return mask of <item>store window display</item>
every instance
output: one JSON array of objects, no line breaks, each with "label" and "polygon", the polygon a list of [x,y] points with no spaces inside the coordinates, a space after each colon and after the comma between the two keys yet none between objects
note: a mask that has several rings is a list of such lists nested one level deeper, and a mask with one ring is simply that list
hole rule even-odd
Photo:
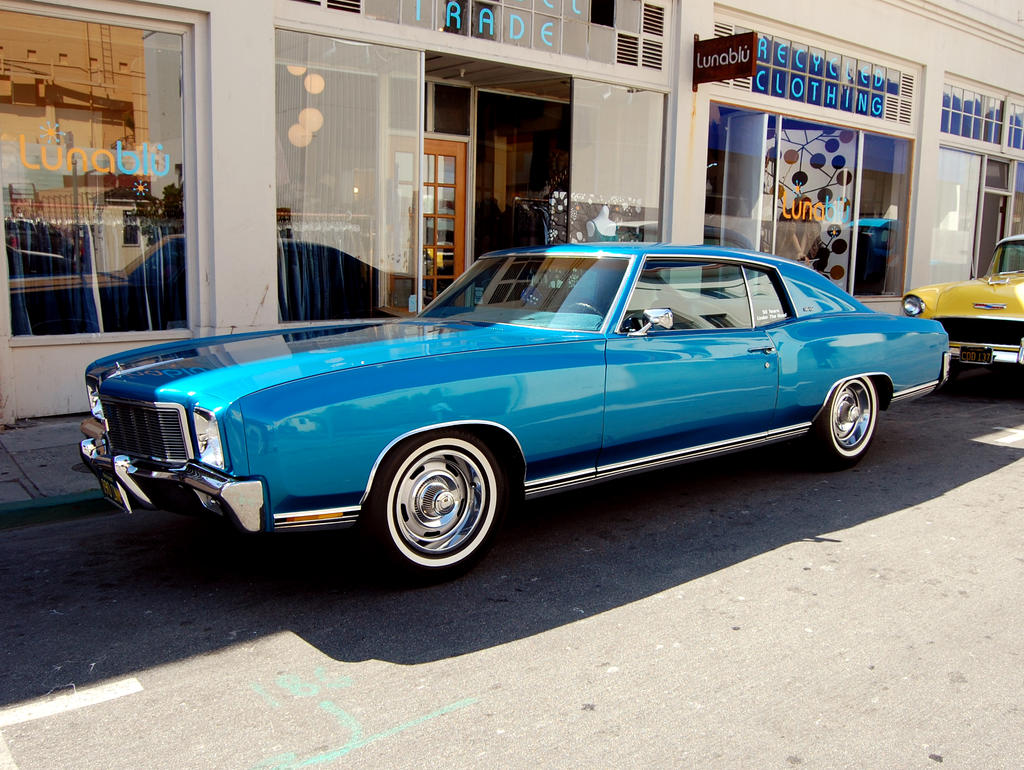
[{"label": "store window display", "polygon": [[406,315],[415,309],[418,274],[415,253],[417,225],[415,204],[420,184],[418,129],[422,89],[419,79],[419,60],[415,52],[278,29],[276,36],[276,74],[278,303],[281,322],[289,322]]},{"label": "store window display", "polygon": [[705,216],[705,241],[727,244],[741,238],[749,247],[805,262],[847,290],[860,295],[899,295],[903,289],[906,248],[902,218],[906,216],[909,199],[909,141],[848,128],[713,104],[709,132]]},{"label": "store window display", "polygon": [[[0,108],[4,115],[0,137],[0,177],[3,181],[3,224],[10,297],[11,327],[14,336],[173,330],[187,327],[188,292],[183,173],[182,35],[0,10],[0,36],[6,77],[0,80]],[[101,49],[109,52],[100,60],[89,54]]]},{"label": "store window display", "polygon": [[592,242],[597,241],[614,241],[618,240],[617,233],[617,224],[611,219],[608,205],[602,205],[596,217],[586,223],[586,228],[588,240]]}]

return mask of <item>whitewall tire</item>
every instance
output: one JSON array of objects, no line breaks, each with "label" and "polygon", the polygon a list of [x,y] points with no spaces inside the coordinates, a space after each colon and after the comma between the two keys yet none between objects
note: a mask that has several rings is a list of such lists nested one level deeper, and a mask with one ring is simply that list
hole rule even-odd
[{"label": "whitewall tire", "polygon": [[442,579],[460,574],[478,561],[490,547],[505,515],[508,504],[508,485],[506,476],[495,454],[477,438],[468,432],[454,431],[442,434],[431,433],[404,441],[388,454],[378,470],[364,516],[366,531],[394,565],[410,575]]}]

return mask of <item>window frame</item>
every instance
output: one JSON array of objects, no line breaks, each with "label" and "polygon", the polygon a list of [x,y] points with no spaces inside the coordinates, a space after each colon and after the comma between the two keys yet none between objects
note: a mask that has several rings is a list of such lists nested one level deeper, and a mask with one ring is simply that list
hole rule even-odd
[{"label": "window frame", "polygon": [[[631,330],[624,328],[631,304],[644,271],[653,265],[666,267],[690,265],[710,266],[715,265],[734,265],[739,268],[744,286],[750,322],[750,326],[723,327],[688,329],[650,329],[658,335],[689,333],[713,333],[749,331],[765,329],[797,318],[792,301],[778,268],[773,265],[755,263],[722,255],[646,254],[636,270],[635,277],[612,331],[619,337],[629,336]],[[755,315],[748,271],[759,271],[767,276],[785,313],[785,317],[765,324],[758,324]]]},{"label": "window frame", "polygon": [[[210,124],[210,107],[199,99],[196,72],[210,70],[209,50],[200,43],[209,37],[206,14],[178,8],[165,8],[160,18],[140,14],[138,7],[120,7],[114,11],[101,11],[84,8],[5,5],[3,10],[49,19],[105,25],[181,36],[182,172],[182,188],[194,191],[183,199],[185,254],[186,319],[184,327],[155,330],[85,332],[39,335],[14,335],[11,314],[11,287],[7,268],[0,269],[0,293],[4,298],[0,315],[0,336],[6,337],[11,348],[59,345],[86,340],[97,340],[107,343],[132,343],[186,339],[194,337],[196,329],[204,324],[203,308],[209,308],[208,295],[210,291],[199,279],[200,274],[211,271],[209,249],[201,249],[200,233],[209,232],[210,216],[197,204],[201,192],[198,169],[200,157],[198,126]],[[6,228],[0,221],[0,236],[7,240]]]}]

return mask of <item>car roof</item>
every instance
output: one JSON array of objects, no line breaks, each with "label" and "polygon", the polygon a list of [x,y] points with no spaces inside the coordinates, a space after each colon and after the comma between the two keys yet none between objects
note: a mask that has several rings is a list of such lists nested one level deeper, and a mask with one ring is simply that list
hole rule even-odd
[{"label": "car roof", "polygon": [[803,267],[793,260],[748,250],[723,246],[663,243],[642,243],[589,242],[576,244],[561,244],[515,248],[496,251],[482,255],[481,259],[514,255],[545,254],[555,256],[580,256],[627,259],[640,256],[659,257],[729,258],[775,267]]},{"label": "car roof", "polygon": [[1024,234],[1015,234],[1004,238],[997,242],[997,246],[1005,243],[1014,242],[1024,242]]}]

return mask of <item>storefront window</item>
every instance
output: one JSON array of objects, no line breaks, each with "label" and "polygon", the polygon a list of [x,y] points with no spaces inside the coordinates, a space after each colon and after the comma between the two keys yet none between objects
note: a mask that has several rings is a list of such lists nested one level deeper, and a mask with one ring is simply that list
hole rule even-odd
[{"label": "storefront window", "polygon": [[281,321],[306,321],[403,314],[415,310],[418,216],[416,199],[419,186],[418,133],[421,94],[420,55],[415,52],[278,30],[276,71],[279,306]]},{"label": "storefront window", "polygon": [[1024,162],[1018,162],[1016,165],[1016,180],[1013,193],[1012,220],[1010,233],[1014,234],[1019,234],[1024,233]]},{"label": "storefront window", "polygon": [[905,262],[905,222],[909,197],[909,141],[876,134],[713,104],[710,122],[705,212],[704,242],[760,250],[804,262],[846,289],[862,294],[895,295],[902,293]]},{"label": "storefront window", "polygon": [[0,168],[12,331],[16,336],[160,330],[187,328],[187,253],[184,234],[182,62],[182,35],[0,11],[0,45],[3,51],[0,84]]},{"label": "storefront window", "polygon": [[658,93],[575,79],[573,83],[572,108],[571,201],[568,226],[570,242],[597,241],[657,241],[660,237],[660,201],[664,112],[664,96]]},{"label": "storefront window", "polygon": [[936,229],[933,235],[930,282],[960,281],[971,277],[975,238],[982,156],[940,147],[937,199]]},{"label": "storefront window", "polygon": [[854,293],[858,295],[901,295],[905,277],[904,254],[910,183],[910,142],[905,140],[865,133],[863,137],[863,149],[861,161],[861,177],[856,225]]},{"label": "storefront window", "polygon": [[953,135],[998,144],[1003,120],[1002,101],[964,88],[947,85],[944,87],[941,117],[941,132]]},{"label": "storefront window", "polygon": [[1007,131],[1007,144],[1012,148],[1020,150],[1024,150],[1024,105],[1011,103],[1008,108]]}]

